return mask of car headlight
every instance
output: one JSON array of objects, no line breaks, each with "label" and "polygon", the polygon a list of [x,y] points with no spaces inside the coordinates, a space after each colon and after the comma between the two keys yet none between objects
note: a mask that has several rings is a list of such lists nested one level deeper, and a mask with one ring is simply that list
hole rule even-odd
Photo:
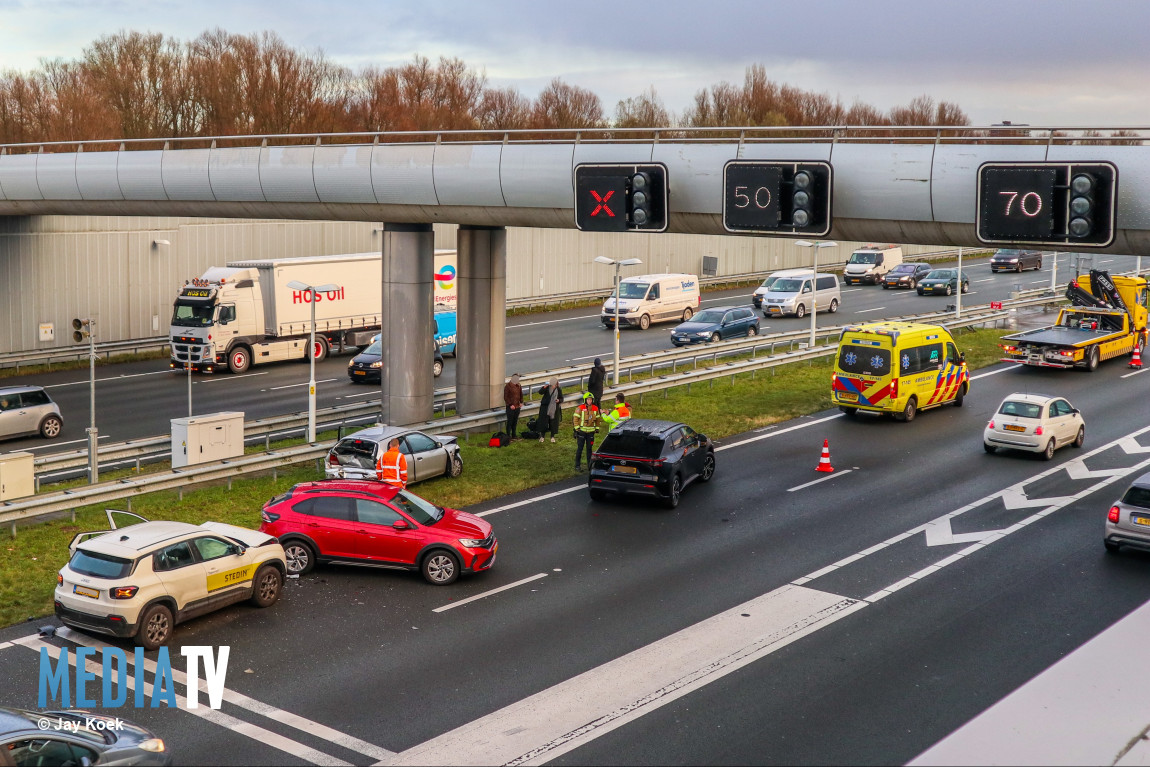
[{"label": "car headlight", "polygon": [[377,361],[372,363],[371,363],[370,367],[373,368],[381,368],[382,366],[382,361]]},{"label": "car headlight", "polygon": [[349,361],[348,366],[350,368],[354,367],[355,365],[354,359],[353,359]]},{"label": "car headlight", "polygon": [[145,751],[155,753],[161,753],[165,751],[165,745],[162,739],[158,738],[151,738],[138,743],[138,748]]},{"label": "car headlight", "polygon": [[694,334],[698,337],[708,337],[710,336],[710,332],[708,331],[701,331]]},{"label": "car headlight", "polygon": [[466,548],[477,548],[482,546],[485,540],[486,539],[458,539],[461,545]]}]

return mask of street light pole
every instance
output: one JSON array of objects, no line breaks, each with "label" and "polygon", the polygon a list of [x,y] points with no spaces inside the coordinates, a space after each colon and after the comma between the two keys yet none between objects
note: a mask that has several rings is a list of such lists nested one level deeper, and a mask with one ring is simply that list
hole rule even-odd
[{"label": "street light pole", "polygon": [[963,279],[962,264],[963,249],[960,245],[958,249],[958,285],[956,301],[956,319],[961,318],[961,308]]},{"label": "street light pole", "polygon": [[332,292],[338,290],[340,286],[332,284],[317,286],[307,285],[297,281],[292,281],[287,284],[287,287],[310,294],[310,314],[311,322],[308,352],[309,361],[308,408],[308,416],[307,439],[309,443],[314,443],[316,439],[315,431],[316,427],[316,393],[315,370],[316,344],[315,340],[316,322],[315,316],[316,294],[320,292]]},{"label": "street light pole", "polygon": [[613,385],[618,387],[619,381],[620,351],[620,290],[621,281],[620,270],[622,266],[638,265],[643,261],[635,258],[618,261],[602,256],[594,258],[595,262],[615,266],[614,312],[614,337],[613,360]]},{"label": "street light pole", "polygon": [[89,326],[88,338],[89,342],[90,374],[90,426],[87,430],[88,438],[89,468],[89,478],[90,484],[96,484],[99,480],[98,447],[98,431],[96,427],[95,394],[95,369],[96,357],[93,322]]},{"label": "street light pole", "polygon": [[811,303],[811,313],[809,347],[813,349],[816,343],[817,287],[818,275],[817,271],[818,249],[825,247],[837,247],[837,242],[821,241],[810,242],[801,240],[794,243],[798,246],[812,248],[813,253],[811,289],[812,290]]}]

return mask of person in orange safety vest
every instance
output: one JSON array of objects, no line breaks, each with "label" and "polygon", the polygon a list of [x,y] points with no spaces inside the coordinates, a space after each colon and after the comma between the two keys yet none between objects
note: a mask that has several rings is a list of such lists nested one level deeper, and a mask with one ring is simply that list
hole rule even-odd
[{"label": "person in orange safety vest", "polygon": [[378,480],[396,488],[402,489],[406,487],[408,479],[408,470],[406,458],[399,448],[399,441],[396,437],[389,442],[388,450],[377,459],[376,474]]}]

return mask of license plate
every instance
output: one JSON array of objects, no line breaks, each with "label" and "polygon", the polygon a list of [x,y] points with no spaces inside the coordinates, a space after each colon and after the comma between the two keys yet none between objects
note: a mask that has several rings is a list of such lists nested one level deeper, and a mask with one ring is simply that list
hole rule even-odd
[{"label": "license plate", "polygon": [[610,470],[615,473],[628,474],[637,474],[638,472],[636,467],[625,466],[621,466],[613,465]]},{"label": "license plate", "polygon": [[1023,432],[1027,429],[1024,426],[1015,424],[1004,424],[1004,430],[1008,431],[1017,432]]},{"label": "license plate", "polygon": [[1132,516],[1131,521],[1136,525],[1142,526],[1146,526],[1150,527],[1150,517]]},{"label": "license plate", "polygon": [[778,307],[770,307],[769,306],[768,311],[773,314],[780,314],[782,310]]},{"label": "license plate", "polygon": [[853,402],[857,402],[858,398],[858,395],[854,393],[850,393],[840,392],[838,396],[840,400],[845,401]]},{"label": "license plate", "polygon": [[366,371],[365,371],[355,370],[357,371],[353,371],[355,375],[366,375]]},{"label": "license plate", "polygon": [[98,599],[100,594],[99,590],[78,585],[74,585],[74,592],[76,594],[94,599]]}]

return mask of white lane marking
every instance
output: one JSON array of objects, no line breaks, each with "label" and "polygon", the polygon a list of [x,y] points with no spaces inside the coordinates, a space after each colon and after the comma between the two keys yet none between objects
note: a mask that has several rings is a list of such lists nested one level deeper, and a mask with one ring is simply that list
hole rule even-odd
[{"label": "white lane marking", "polygon": [[539,579],[547,577],[548,573],[540,573],[503,586],[433,609],[433,612],[440,613],[487,597],[516,587]]},{"label": "white lane marking", "polygon": [[[313,764],[339,766],[351,764],[273,732],[210,708],[203,704],[193,709],[187,708],[186,697],[175,695],[179,710],[194,715]],[[52,660],[58,660],[62,648],[44,642],[37,637],[32,637],[15,641],[39,654],[41,648],[45,648]],[[85,665],[88,671],[102,678],[102,664],[89,659]],[[125,677],[128,689],[135,690],[135,676],[130,674]],[[151,698],[153,684],[145,681],[144,688],[146,697]],[[70,665],[76,666],[77,657],[70,652],[68,658]]]},{"label": "white lane marking", "polygon": [[863,288],[844,288],[839,291],[843,293],[848,292],[857,292],[865,289]]},{"label": "white lane marking", "polygon": [[1037,280],[1033,280],[1028,282],[1027,284],[1043,284],[1048,282],[1049,281],[1044,279],[1041,279]]},{"label": "white lane marking", "polygon": [[847,469],[845,470],[841,470],[815,480],[788,489],[787,492],[794,492],[846,474],[851,473],[854,469]]},{"label": "white lane marking", "polygon": [[1010,365],[1006,367],[983,373],[970,377],[970,380],[976,380],[993,375],[1016,369],[1022,366],[1020,362],[1019,364]]},{"label": "white lane marking", "polygon": [[525,500],[509,504],[482,512],[476,513],[476,516],[483,517],[514,508],[532,504],[561,495],[587,488],[587,484],[581,484],[576,486],[567,488],[540,496],[536,496]]},{"label": "white lane marking", "polygon": [[838,418],[843,418],[845,414],[839,413],[834,415],[812,421],[805,423],[752,437],[733,443],[721,445],[714,450],[717,452],[725,450],[779,435],[820,424]]},{"label": "white lane marking", "polygon": [[529,352],[536,351],[545,350],[550,347],[536,347],[534,348],[511,351],[505,352],[505,355],[509,355]]},{"label": "white lane marking", "polygon": [[[8,641],[0,642],[0,650],[14,645],[14,642]],[[38,635],[30,635],[24,639],[34,638]]]},{"label": "white lane marking", "polygon": [[571,358],[565,361],[571,362],[597,358],[610,357],[614,352],[609,351],[604,353],[592,354],[574,358]]},{"label": "white lane marking", "polygon": [[975,280],[974,283],[982,283],[987,282],[994,281],[994,278],[985,278],[987,279]]},{"label": "white lane marking", "polygon": [[877,307],[869,309],[861,310],[857,310],[856,313],[865,313],[882,310],[887,307],[883,306],[881,307]]},{"label": "white lane marking", "polygon": [[[299,383],[274,387],[270,387],[267,389],[263,389],[260,391],[273,391],[291,388],[296,388],[309,385],[308,382]],[[316,382],[317,385],[323,383],[333,382],[340,379],[324,379]]]},{"label": "white lane marking", "polygon": [[1145,368],[1120,376],[1120,378],[1124,379],[1129,377],[1143,373],[1150,369],[1150,368]]},{"label": "white lane marking", "polygon": [[585,319],[599,319],[600,314],[594,315],[583,315],[575,317],[541,321],[516,325],[510,325],[505,328],[507,330],[519,328],[531,327],[536,325],[557,323]]},{"label": "white lane marking", "polygon": [[[738,296],[726,296],[728,297],[705,299],[699,303],[711,303],[721,301],[726,301],[737,300]],[[737,306],[741,307],[747,305],[753,305],[749,298],[746,304],[737,304],[732,306]]]},{"label": "white lane marking", "polygon": [[[378,759],[388,758],[393,752],[292,713],[261,702],[224,687],[223,700],[314,736]],[[107,643],[63,626],[55,631],[58,637],[75,644],[96,648],[102,652],[110,647]],[[187,689],[187,675],[173,667],[173,680]],[[147,671],[154,675],[157,669],[155,661],[145,658],[144,664]],[[208,691],[206,680],[200,678],[198,688],[206,695]],[[134,666],[134,658],[128,655],[128,667]]]},{"label": "white lane marking", "polygon": [[[1145,687],[1136,681],[1150,678],[1150,654],[1130,651],[1144,644],[1150,628],[1150,603],[1143,605],[998,702],[911,761],[909,765],[1006,764],[1149,764],[1150,760],[1145,739],[1146,719]],[[1122,673],[1109,675],[1098,671],[1113,667],[1115,659],[1121,659]],[[1083,702],[1089,700],[1089,715],[1085,714]]]},{"label": "white lane marking", "polygon": [[343,395],[338,399],[343,399],[356,398],[368,396],[378,395],[381,393],[377,391],[368,391],[355,394]]},{"label": "white lane marking", "polygon": [[197,384],[206,383],[211,383],[225,381],[236,381],[244,379],[248,377],[260,376],[269,374],[269,371],[262,371],[264,372],[250,373],[239,375],[230,375],[217,377],[205,378],[200,380],[196,380],[193,382]]},{"label": "white lane marking", "polygon": [[385,764],[443,765],[486,764],[517,765],[547,763],[621,726],[705,686],[867,606],[863,602],[812,589],[787,585],[702,621],[403,752]]},{"label": "white lane marking", "polygon": [[[44,445],[25,447],[20,449],[21,452],[27,452],[40,449],[53,448],[73,444],[87,443],[88,439],[81,439],[62,442],[55,442]],[[107,439],[111,436],[102,434],[98,435],[98,439]]]},{"label": "white lane marking", "polygon": [[[95,379],[96,383],[113,381],[138,377],[164,374],[168,374],[172,371],[166,370],[146,373],[121,375],[105,378],[99,378]],[[41,388],[59,388],[68,386],[89,385],[89,380],[84,380],[75,382],[47,385]]]}]

